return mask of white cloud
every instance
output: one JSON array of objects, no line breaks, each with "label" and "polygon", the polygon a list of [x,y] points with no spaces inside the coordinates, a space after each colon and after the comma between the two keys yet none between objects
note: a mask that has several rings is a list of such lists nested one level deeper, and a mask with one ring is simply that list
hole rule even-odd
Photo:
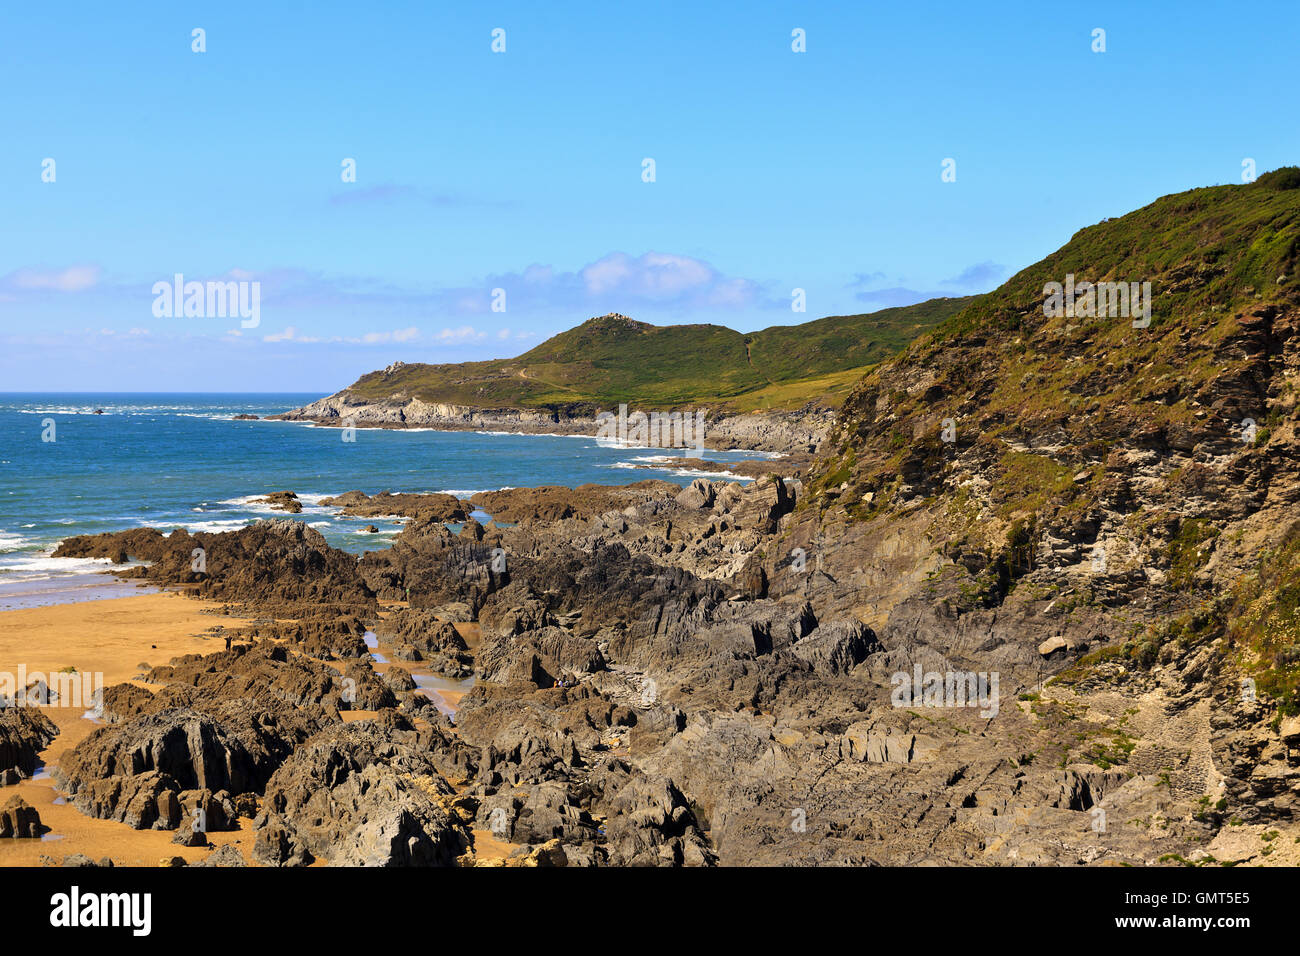
[{"label": "white cloud", "polygon": [[280,333],[273,333],[263,337],[263,341],[272,343],[290,341],[290,342],[309,343],[319,342],[320,339],[312,337],[300,336],[295,326],[290,326]]},{"label": "white cloud", "polygon": [[[724,275],[706,261],[690,256],[650,251],[636,257],[623,252],[612,252],[572,272],[558,271],[551,266],[534,264],[520,271],[487,276],[482,292],[469,289],[444,290],[435,297],[440,306],[462,313],[486,313],[493,302],[487,290],[498,288],[505,289],[512,307],[552,309],[594,314],[605,311],[632,311],[640,307],[689,309],[696,308],[738,309],[773,306],[775,301],[764,298],[761,285],[753,280]],[[784,300],[776,304],[786,307],[789,303]]]},{"label": "white cloud", "polygon": [[35,291],[80,292],[92,287],[98,283],[101,270],[97,265],[75,265],[62,270],[53,270],[21,269],[13,272],[4,278],[3,284],[12,288]]},{"label": "white cloud", "polygon": [[486,337],[486,333],[478,330],[471,326],[466,325],[455,328],[444,328],[437,333],[437,338],[440,342],[449,343],[461,343],[481,340]]},{"label": "white cloud", "polygon": [[419,330],[413,326],[404,329],[382,332],[374,332],[363,335],[360,340],[352,339],[346,340],[352,342],[359,341],[366,344],[397,343],[403,343],[413,341],[419,337]]},{"label": "white cloud", "polygon": [[708,265],[700,260],[685,256],[649,252],[635,259],[624,253],[615,252],[585,267],[580,273],[589,294],[598,295],[612,293],[653,300],[675,300],[687,294],[710,289],[721,277]]}]

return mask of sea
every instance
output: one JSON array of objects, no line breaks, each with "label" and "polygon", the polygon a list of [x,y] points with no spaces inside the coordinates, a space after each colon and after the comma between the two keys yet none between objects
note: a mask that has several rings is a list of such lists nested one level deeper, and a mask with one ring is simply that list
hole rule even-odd
[{"label": "sea", "polygon": [[[0,393],[0,610],[92,599],[132,592],[135,586],[104,574],[107,561],[53,558],[50,553],[69,536],[144,527],[214,532],[233,530],[269,517],[291,517],[319,530],[333,546],[356,553],[387,547],[402,528],[403,519],[344,518],[320,501],[347,491],[472,494],[479,491],[545,485],[619,484],[656,477],[685,485],[696,477],[726,478],[673,463],[684,456],[681,450],[634,448],[599,442],[594,437],[431,430],[355,429],[355,441],[344,441],[343,429],[263,419],[319,399],[319,394]],[[254,500],[282,489],[295,491],[303,505],[302,514],[288,515]],[[707,450],[704,457],[721,463],[769,456],[757,452]],[[238,414],[259,415],[259,420],[233,420]]]}]

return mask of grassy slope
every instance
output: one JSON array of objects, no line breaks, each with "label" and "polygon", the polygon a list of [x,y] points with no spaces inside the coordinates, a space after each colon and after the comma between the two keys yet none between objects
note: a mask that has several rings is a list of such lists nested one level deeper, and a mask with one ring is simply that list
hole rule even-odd
[{"label": "grassy slope", "polygon": [[867,366],[894,354],[913,338],[954,314],[971,298],[942,299],[863,315],[829,317],[795,326],[776,326],[748,335],[717,325],[654,326],[618,316],[602,316],[555,336],[518,358],[445,365],[408,364],[391,373],[374,372],[362,377],[349,390],[357,396],[377,400],[404,393],[427,401],[494,407],[526,407],[628,404],[668,407],[697,403],[720,404],[739,410],[766,407],[797,407],[813,399],[836,406]]},{"label": "grassy slope", "polygon": [[[1300,168],[1270,172],[1251,185],[1211,187],[1168,196],[1132,213],[1082,230],[1058,251],[1018,274],[864,376],[845,402],[837,449],[813,474],[805,505],[825,509],[841,501],[851,521],[891,515],[902,491],[945,507],[953,525],[944,531],[956,549],[980,546],[1015,572],[1029,529],[1046,529],[1061,536],[1105,510],[1124,511],[1131,466],[1124,459],[1129,449],[1160,448],[1176,433],[1261,455],[1241,462],[1226,482],[1268,481],[1266,458],[1270,426],[1300,413],[1292,387],[1265,388],[1281,378],[1263,350],[1244,346],[1253,317],[1300,308]],[[1230,507],[1208,520],[1179,506],[1182,499],[1199,497],[1204,474],[1174,469],[1145,491],[1155,506],[1131,511],[1127,524],[1135,540],[1154,540],[1168,552],[1169,588],[1204,603],[1154,635],[1102,649],[1079,664],[1123,654],[1146,668],[1172,643],[1187,650],[1226,636],[1228,649],[1284,714],[1300,714],[1300,522],[1295,523],[1249,574],[1225,591],[1197,591],[1193,578],[1204,559],[1198,545],[1221,533],[1216,522],[1233,519]],[[1122,318],[1044,317],[1043,286],[1071,274],[1092,281],[1152,281],[1154,302],[1151,327],[1137,330]],[[980,461],[992,513],[977,514],[967,506],[966,489],[948,476],[954,453],[939,440],[942,421],[954,420],[965,459]],[[1239,441],[1243,418],[1256,419],[1261,429],[1253,447]]]},{"label": "grassy slope", "polygon": [[[1195,425],[1195,409],[1215,406],[1234,364],[1217,347],[1239,331],[1238,313],[1294,298],[1300,263],[1300,187],[1300,173],[1283,169],[1246,186],[1210,187],[1164,197],[1138,211],[1081,230],[1060,250],[1024,270],[912,343],[902,355],[868,372],[845,403],[841,453],[822,467],[828,484],[852,478],[861,490],[876,491],[874,511],[887,501],[902,472],[941,473],[939,433],[944,417],[960,422],[962,434],[1003,454],[1004,445],[1059,426],[1075,448],[1111,443],[1148,430]],[[1043,288],[1048,281],[1063,282],[1067,273],[1092,281],[1152,281],[1152,326],[1139,331],[1123,318],[1044,317]],[[1026,456],[1005,456],[993,490],[1010,504],[1009,514],[1027,511],[1065,485],[1064,496],[1074,500],[1088,490],[1052,475],[1026,473]],[[924,377],[929,384],[921,390],[907,386]],[[1267,409],[1249,410],[1263,423]],[[1028,498],[1018,484],[1036,489]]]}]

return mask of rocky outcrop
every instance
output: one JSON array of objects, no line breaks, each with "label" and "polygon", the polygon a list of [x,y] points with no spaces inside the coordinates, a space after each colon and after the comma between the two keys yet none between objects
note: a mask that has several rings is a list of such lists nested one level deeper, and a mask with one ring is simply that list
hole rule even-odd
[{"label": "rocky outcrop", "polygon": [[133,569],[132,574],[162,585],[184,585],[197,596],[238,604],[253,611],[290,617],[319,616],[323,613],[374,615],[375,599],[359,572],[356,557],[331,547],[318,531],[290,518],[256,522],[238,531],[192,535],[180,528],[165,536],[153,528],[65,539],[55,551],[55,557],[111,557],[122,550],[135,559],[150,562],[149,567]]},{"label": "rocky outcrop", "polygon": [[469,676],[472,671],[472,658],[468,653],[468,646],[452,622],[445,619],[440,612],[426,609],[407,608],[400,609],[376,625],[376,635],[391,646],[397,659],[407,661],[424,661],[436,672],[453,677]]},{"label": "rocky outcrop", "polygon": [[126,823],[136,829],[176,829],[183,820],[181,792],[199,790],[237,794],[255,791],[270,773],[270,753],[250,753],[244,742],[233,730],[204,715],[180,708],[156,714],[149,714],[100,729],[62,757],[54,778],[76,807],[87,815]]},{"label": "rocky outcrop", "polygon": [[373,496],[355,490],[338,496],[321,499],[320,504],[326,507],[338,507],[342,515],[356,517],[404,517],[432,521],[462,522],[468,519],[471,509],[466,503],[449,494],[393,494],[384,490]]},{"label": "rocky outcrop", "polygon": [[304,743],[267,783],[264,814],[258,819],[254,857],[265,865],[301,865],[320,858],[340,866],[415,866],[452,865],[470,843],[465,813],[455,806],[454,794],[428,753],[428,743],[407,723],[399,721],[383,726],[367,721],[333,727]]},{"label": "rocky outcrop", "polygon": [[271,508],[294,514],[302,513],[302,505],[295,492],[285,490],[270,494],[263,498],[254,500],[254,504],[268,504]]},{"label": "rocky outcrop", "polygon": [[38,812],[19,796],[13,795],[0,810],[0,838],[39,838],[46,829],[42,824]]},{"label": "rocky outcrop", "polygon": [[58,736],[58,729],[38,708],[20,706],[0,708],[0,784],[10,784],[34,775],[38,762],[38,755]]},{"label": "rocky outcrop", "polygon": [[[428,428],[452,431],[497,431],[527,434],[571,434],[596,436],[601,423],[596,418],[600,410],[587,403],[555,408],[495,408],[426,401],[401,393],[382,399],[367,398],[346,389],[296,409],[266,417],[270,419],[314,422],[317,426],[397,429]],[[836,420],[834,411],[814,403],[802,409],[757,411],[740,414],[706,409],[705,447],[721,449],[737,449],[805,455],[819,451]]]}]

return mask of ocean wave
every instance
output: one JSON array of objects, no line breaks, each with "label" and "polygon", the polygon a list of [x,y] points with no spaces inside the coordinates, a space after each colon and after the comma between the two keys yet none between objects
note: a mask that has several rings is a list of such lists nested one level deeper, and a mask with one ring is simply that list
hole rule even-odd
[{"label": "ocean wave", "polygon": [[785,453],[750,449],[727,449],[725,453],[732,454],[741,454],[759,459],[772,460],[787,457]]},{"label": "ocean wave", "polygon": [[221,533],[234,530],[238,530],[254,522],[257,519],[244,518],[242,519],[227,519],[197,522],[190,522],[179,525],[190,532]]},{"label": "ocean wave", "polygon": [[733,481],[746,482],[753,481],[750,477],[738,475],[729,471],[715,472],[693,469],[669,469],[673,475],[684,477],[700,477],[713,480],[728,479]]},{"label": "ocean wave", "polygon": [[20,551],[31,547],[35,544],[31,539],[22,535],[0,531],[0,553],[15,551]]},{"label": "ocean wave", "polygon": [[[490,436],[542,437],[565,438],[581,438],[590,439],[594,435],[578,433],[547,433],[487,430],[474,430],[474,434]],[[426,429],[430,430],[447,430],[445,429]]]},{"label": "ocean wave", "polygon": [[645,458],[638,458],[631,461],[623,461],[601,466],[615,469],[630,470],[666,471],[675,476],[696,478],[700,477],[715,480],[729,480],[743,482],[753,481],[751,477],[739,475],[729,471],[709,471],[701,469],[681,468],[673,468],[666,465],[656,467],[652,464],[649,468],[646,463],[654,460]]},{"label": "ocean wave", "polygon": [[41,555],[25,558],[15,558],[7,556],[0,562],[0,575],[21,574],[33,580],[40,580],[58,574],[75,574],[100,573],[113,563],[107,558],[55,558],[46,553]]}]

